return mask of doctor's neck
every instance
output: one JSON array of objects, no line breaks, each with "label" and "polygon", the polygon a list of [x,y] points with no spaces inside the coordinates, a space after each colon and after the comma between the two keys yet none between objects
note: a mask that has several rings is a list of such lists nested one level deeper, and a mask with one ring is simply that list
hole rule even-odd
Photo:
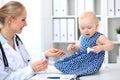
[{"label": "doctor's neck", "polygon": [[0,32],[3,37],[7,40],[10,45],[14,48],[13,36],[15,35],[9,33],[11,32],[3,29],[2,28]]}]

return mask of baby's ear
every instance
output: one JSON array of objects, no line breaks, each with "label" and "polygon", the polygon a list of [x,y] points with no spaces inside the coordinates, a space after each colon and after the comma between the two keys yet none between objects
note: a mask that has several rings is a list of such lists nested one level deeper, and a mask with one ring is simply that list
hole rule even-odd
[{"label": "baby's ear", "polygon": [[96,25],[97,29],[99,27],[99,23],[97,21]]}]

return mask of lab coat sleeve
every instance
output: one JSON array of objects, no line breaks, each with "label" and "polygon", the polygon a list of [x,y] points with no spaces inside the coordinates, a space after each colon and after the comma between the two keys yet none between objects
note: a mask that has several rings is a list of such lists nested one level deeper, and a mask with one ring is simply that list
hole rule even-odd
[{"label": "lab coat sleeve", "polygon": [[4,70],[4,66],[1,65],[1,62],[3,64],[0,59],[0,80],[26,80],[26,78],[28,78],[33,75],[34,75],[34,72],[31,66],[30,65],[21,69],[16,70],[18,71],[11,72],[7,72]]},{"label": "lab coat sleeve", "polygon": [[31,54],[31,63],[33,63],[40,60],[45,59],[46,59],[45,54],[45,52],[39,52],[41,53],[37,53]]}]

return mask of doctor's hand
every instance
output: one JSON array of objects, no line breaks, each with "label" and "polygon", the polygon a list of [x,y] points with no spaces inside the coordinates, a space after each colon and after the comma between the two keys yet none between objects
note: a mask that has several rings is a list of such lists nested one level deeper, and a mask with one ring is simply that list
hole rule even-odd
[{"label": "doctor's hand", "polygon": [[65,55],[65,52],[61,50],[57,49],[52,48],[54,49],[50,49],[45,52],[45,56],[48,57],[59,57]]},{"label": "doctor's hand", "polygon": [[47,61],[43,59],[44,60],[37,61],[32,64],[32,67],[35,72],[38,72],[46,70],[48,67],[48,62]]}]

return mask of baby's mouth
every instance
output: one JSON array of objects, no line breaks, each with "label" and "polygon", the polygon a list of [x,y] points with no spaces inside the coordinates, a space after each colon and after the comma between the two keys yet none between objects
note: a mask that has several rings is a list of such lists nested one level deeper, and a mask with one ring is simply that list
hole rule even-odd
[{"label": "baby's mouth", "polygon": [[86,36],[90,36],[90,34],[86,34]]}]

